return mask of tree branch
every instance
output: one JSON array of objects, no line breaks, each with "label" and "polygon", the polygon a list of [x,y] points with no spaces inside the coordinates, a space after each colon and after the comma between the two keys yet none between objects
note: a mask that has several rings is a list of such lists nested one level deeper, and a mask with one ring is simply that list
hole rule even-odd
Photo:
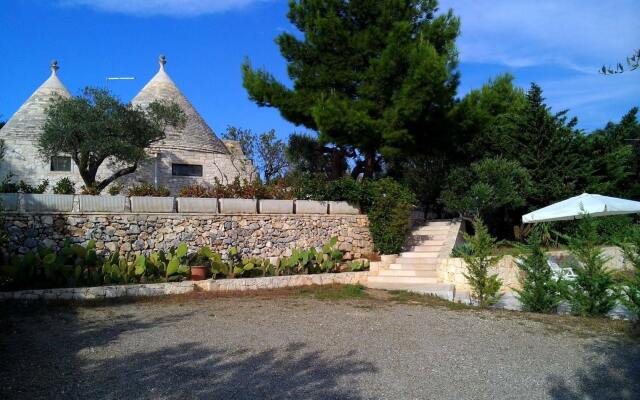
[{"label": "tree branch", "polygon": [[130,174],[136,171],[138,164],[137,162],[133,164],[134,165],[119,170],[113,174],[108,178],[101,181],[96,187],[97,191],[101,191],[107,187],[111,183],[120,177]]}]

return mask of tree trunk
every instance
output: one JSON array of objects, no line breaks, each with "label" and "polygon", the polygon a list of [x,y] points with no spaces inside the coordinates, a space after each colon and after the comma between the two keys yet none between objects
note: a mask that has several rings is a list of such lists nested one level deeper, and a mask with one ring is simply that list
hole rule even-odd
[{"label": "tree trunk", "polygon": [[365,151],[364,154],[365,159],[364,172],[365,177],[369,178],[373,178],[375,173],[376,168],[375,151]]},{"label": "tree trunk", "polygon": [[109,177],[100,182],[96,187],[99,193],[104,189],[111,183],[120,177],[130,174],[136,171],[138,163],[134,163],[134,164],[128,167],[119,170],[113,174]]}]

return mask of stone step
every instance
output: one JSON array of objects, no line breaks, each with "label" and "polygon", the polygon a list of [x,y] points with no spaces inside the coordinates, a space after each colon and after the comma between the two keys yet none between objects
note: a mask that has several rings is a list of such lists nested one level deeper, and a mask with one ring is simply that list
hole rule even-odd
[{"label": "stone step", "polygon": [[440,226],[438,227],[445,226],[451,226],[455,224],[455,223],[450,220],[434,220],[430,221],[427,221],[420,225],[426,227],[433,227]]},{"label": "stone step", "polygon": [[393,270],[425,270],[434,271],[438,269],[440,263],[418,264],[395,263],[389,265],[388,269]]},{"label": "stone step", "polygon": [[422,252],[404,252],[400,253],[400,257],[398,258],[437,258],[439,254],[439,252],[428,251],[424,251]]},{"label": "stone step", "polygon": [[448,236],[447,234],[416,234],[414,233],[410,235],[412,239],[423,240],[445,240],[449,237]]},{"label": "stone step", "polygon": [[383,270],[380,270],[378,276],[393,277],[417,277],[438,278],[439,272],[434,269],[387,269]]},{"label": "stone step", "polygon": [[421,284],[382,283],[374,282],[370,282],[366,284],[366,286],[373,289],[396,290],[403,290],[414,293],[428,295],[434,295],[449,301],[453,301],[455,297],[455,286],[452,284],[439,283]]},{"label": "stone step", "polygon": [[430,234],[435,233],[444,234],[448,233],[451,229],[450,227],[420,227],[411,231],[411,233],[422,234]]},{"label": "stone step", "polygon": [[433,240],[429,239],[419,240],[411,240],[414,238],[408,239],[408,243],[414,246],[443,246],[444,244],[444,240]]},{"label": "stone step", "polygon": [[403,276],[369,276],[367,280],[369,285],[369,283],[396,284],[425,284],[438,283],[439,279],[438,277],[419,277],[411,276],[407,277]]},{"label": "stone step", "polygon": [[421,258],[415,257],[398,257],[394,263],[400,264],[429,265],[436,265],[440,264],[440,259],[432,257]]},{"label": "stone step", "polygon": [[411,246],[409,250],[412,252],[437,252],[437,253],[441,250],[442,246],[443,245],[417,245],[415,246]]}]

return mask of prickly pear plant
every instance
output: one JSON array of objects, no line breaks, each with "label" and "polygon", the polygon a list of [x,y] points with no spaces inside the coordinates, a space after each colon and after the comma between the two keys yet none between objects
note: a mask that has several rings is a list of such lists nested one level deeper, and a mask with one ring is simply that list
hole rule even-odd
[{"label": "prickly pear plant", "polygon": [[168,261],[166,265],[165,274],[164,278],[168,281],[174,281],[178,280],[183,276],[187,276],[190,270],[188,264],[187,257],[188,247],[185,243],[181,243],[175,248],[171,248],[169,251]]}]

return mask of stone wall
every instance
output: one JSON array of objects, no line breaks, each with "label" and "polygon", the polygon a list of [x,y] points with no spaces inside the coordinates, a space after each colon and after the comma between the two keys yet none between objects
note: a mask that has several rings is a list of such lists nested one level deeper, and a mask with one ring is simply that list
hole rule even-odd
[{"label": "stone wall", "polygon": [[364,215],[296,215],[292,214],[276,215],[271,214],[255,215],[161,214],[92,214],[66,213],[60,214],[6,213],[5,224],[9,235],[9,251],[22,253],[39,246],[53,247],[61,246],[66,237],[77,243],[84,243],[89,240],[95,240],[97,248],[102,252],[115,251],[118,247],[121,253],[130,252],[137,253],[170,248],[184,241],[193,249],[207,244],[215,251],[225,253],[229,247],[237,247],[243,254],[262,257],[290,256],[292,248],[304,248],[321,246],[334,236],[338,237],[338,247],[345,252],[347,258],[358,258],[372,251],[373,245],[368,226],[368,218]]}]

